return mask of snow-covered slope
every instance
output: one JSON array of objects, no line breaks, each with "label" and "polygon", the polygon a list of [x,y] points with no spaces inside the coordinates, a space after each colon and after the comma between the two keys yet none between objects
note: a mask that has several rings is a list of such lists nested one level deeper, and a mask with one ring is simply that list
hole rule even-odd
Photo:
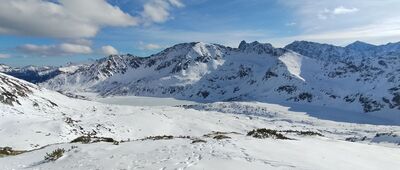
[{"label": "snow-covered slope", "polygon": [[[0,111],[0,168],[5,170],[18,169],[136,169],[219,169],[223,168],[236,169],[353,169],[361,168],[366,169],[398,169],[400,154],[398,137],[400,130],[398,126],[381,126],[361,124],[345,123],[323,120],[308,116],[306,112],[296,112],[285,106],[254,102],[225,102],[179,106],[141,107],[110,105],[69,98],[58,93],[47,90],[30,83],[0,73],[0,90],[1,94]],[[273,129],[292,140],[282,140],[272,136],[261,140],[247,135],[249,131],[259,128]],[[85,144],[71,142],[82,136],[103,139],[110,142],[89,143]],[[52,152],[58,148],[63,148],[64,152],[58,160],[45,160],[46,154]],[[15,151],[30,151],[19,155],[2,157],[6,147],[10,147]],[[289,63],[295,59],[281,59]],[[337,162],[343,162],[338,166]],[[296,73],[295,69],[290,72]]]},{"label": "snow-covered slope", "polygon": [[198,101],[256,101],[285,104],[289,106],[293,103],[300,103],[312,106],[327,106],[361,112],[375,112],[372,114],[390,119],[400,120],[399,110],[400,106],[400,73],[399,69],[400,59],[396,52],[398,44],[391,44],[380,46],[375,46],[360,42],[356,42],[346,47],[341,47],[302,41],[295,42],[284,48],[275,48],[271,45],[257,42],[247,43],[242,41],[237,49],[214,44],[207,44],[199,42],[178,44],[159,53],[148,57],[138,57],[130,55],[115,55],[104,58],[90,65],[81,67],[72,73],[61,74],[41,84],[47,88],[59,91],[72,92],[80,92],[85,91],[96,92],[103,96],[118,95],[125,95],[171,97],[182,99]]}]

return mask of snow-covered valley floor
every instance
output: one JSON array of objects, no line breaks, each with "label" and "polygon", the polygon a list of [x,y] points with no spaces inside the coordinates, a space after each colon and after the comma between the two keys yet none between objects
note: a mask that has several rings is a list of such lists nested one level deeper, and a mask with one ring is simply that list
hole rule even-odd
[{"label": "snow-covered valley floor", "polygon": [[99,98],[94,98],[94,100],[101,103],[110,104],[120,105],[135,106],[170,106],[183,105],[187,105],[196,104],[196,102],[189,101],[183,100],[179,100],[172,98],[162,98],[152,97],[132,96],[114,96],[112,97],[108,97],[104,98],[98,97]]},{"label": "snow-covered valley floor", "polygon": [[[145,106],[129,106],[123,103],[119,105],[72,99],[65,99],[60,95],[53,95],[53,100],[67,102],[53,111],[44,109],[29,113],[21,113],[17,105],[15,109],[7,107],[0,108],[5,112],[0,114],[0,147],[11,147],[15,150],[27,150],[28,152],[14,156],[8,156],[0,158],[0,170],[25,169],[106,169],[250,169],[379,169],[394,170],[400,168],[400,126],[372,125],[340,122],[324,120],[309,116],[306,112],[295,112],[281,105],[252,102],[234,102],[205,104],[187,103],[174,103],[182,106],[166,106],[162,104],[157,104]],[[276,130],[291,140],[277,139],[273,137],[262,139],[246,136],[250,130],[264,128]],[[71,143],[75,138],[87,135],[112,138],[119,142]],[[45,156],[58,148],[64,148],[65,151],[60,158],[54,161],[46,161]],[[323,136],[298,133],[301,131],[306,132],[317,132]]]}]

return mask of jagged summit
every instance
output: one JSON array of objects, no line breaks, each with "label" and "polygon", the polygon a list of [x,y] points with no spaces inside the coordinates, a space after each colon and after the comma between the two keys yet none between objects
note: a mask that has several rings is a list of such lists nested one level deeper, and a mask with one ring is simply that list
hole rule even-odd
[{"label": "jagged summit", "polygon": [[289,44],[284,47],[285,49],[296,48],[305,47],[322,48],[342,48],[342,47],[329,44],[323,43],[319,43],[310,41],[306,41],[302,40],[301,41],[297,40]]},{"label": "jagged summit", "polygon": [[323,44],[314,42],[306,41],[294,41],[294,42],[284,47],[286,49],[294,51],[302,55],[313,58],[317,59],[326,60],[336,60],[342,58],[343,54],[345,53],[345,49],[342,47],[327,44]]},{"label": "jagged summit", "polygon": [[242,40],[239,45],[238,48],[240,49],[244,49],[247,44],[248,43],[244,40]]},{"label": "jagged summit", "polygon": [[273,44],[267,43],[261,43],[257,41],[251,42],[252,43],[247,43],[247,42],[243,40],[243,42],[242,40],[240,44],[239,43],[238,49],[245,51],[243,50],[253,50],[258,48],[269,49],[273,49],[275,48],[271,45]]},{"label": "jagged summit", "polygon": [[365,50],[371,50],[376,47],[378,46],[374,45],[360,41],[356,41],[346,46],[345,48],[348,49],[360,51]]},{"label": "jagged summit", "polygon": [[191,49],[195,46],[197,45],[195,44],[203,44],[205,43],[197,42],[189,42],[187,43],[181,43],[174,45],[171,47],[167,48],[156,54],[154,54],[148,57],[150,57],[157,56],[169,53],[175,51],[184,51],[186,52]]},{"label": "jagged summit", "polygon": [[269,43],[261,43],[257,41],[256,41],[249,43],[248,44],[245,40],[241,41],[238,47],[238,50],[242,52],[249,53],[265,54],[269,54],[274,56],[278,56],[284,54],[282,53],[286,52],[284,49],[280,48],[275,48]]},{"label": "jagged summit", "polygon": [[331,60],[335,61],[339,60],[360,59],[372,57],[389,57],[398,56],[400,53],[400,43],[391,43],[384,45],[380,45],[378,46],[359,41],[357,41],[344,47],[327,44],[323,44],[314,42],[304,41],[296,41],[286,46],[285,45],[285,49],[291,50],[305,56],[317,59],[327,60]]}]

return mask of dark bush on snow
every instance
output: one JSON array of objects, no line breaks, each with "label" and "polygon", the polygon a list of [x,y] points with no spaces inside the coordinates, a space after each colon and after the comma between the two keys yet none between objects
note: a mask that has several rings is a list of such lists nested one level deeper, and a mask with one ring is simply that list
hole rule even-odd
[{"label": "dark bush on snow", "polygon": [[214,139],[220,140],[225,139],[230,139],[231,137],[224,135],[217,135],[212,138]]},{"label": "dark bush on snow", "polygon": [[255,138],[263,139],[265,138],[282,139],[284,140],[291,139],[279,133],[277,132],[279,131],[268,129],[263,128],[261,129],[255,129],[247,133],[247,136],[251,136]]},{"label": "dark bush on snow", "polygon": [[65,149],[57,148],[59,149],[57,149],[50,153],[46,153],[46,156],[44,157],[45,161],[55,161],[62,157],[65,152]]},{"label": "dark bush on snow", "polygon": [[170,135],[165,135],[161,136],[149,136],[141,140],[170,140],[174,138],[174,136]]},{"label": "dark bush on snow", "polygon": [[103,142],[107,142],[112,143],[117,145],[118,144],[120,143],[112,138],[104,137],[89,136],[91,135],[88,136],[81,136],[71,141],[71,143],[80,143],[78,142],[85,144],[94,143]]},{"label": "dark bush on snow", "polygon": [[14,150],[10,147],[0,147],[0,157],[5,156],[11,156],[20,154],[25,152],[27,151],[20,151]]},{"label": "dark bush on snow", "polygon": [[194,139],[192,142],[192,144],[197,143],[206,143],[207,141],[200,139]]},{"label": "dark bush on snow", "polygon": [[290,130],[283,130],[285,131],[281,131],[279,132],[292,133],[296,133],[297,135],[310,136],[323,136],[321,133],[317,132],[310,131],[306,131]]}]

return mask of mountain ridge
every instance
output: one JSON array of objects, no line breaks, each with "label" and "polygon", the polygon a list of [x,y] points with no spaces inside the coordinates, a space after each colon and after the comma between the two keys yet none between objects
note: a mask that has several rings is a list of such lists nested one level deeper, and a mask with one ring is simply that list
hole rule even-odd
[{"label": "mountain ridge", "polygon": [[[249,43],[242,41],[237,48],[226,47],[218,44],[208,44],[200,42],[183,43],[175,45],[160,52],[146,57],[140,57],[132,55],[112,55],[98,60],[91,64],[81,65],[72,71],[61,73],[41,83],[41,86],[54,90],[74,93],[79,92],[94,92],[103,96],[118,95],[129,95],[167,97],[205,102],[241,100],[249,100],[265,102],[289,103],[302,103],[308,105],[329,106],[365,112],[386,112],[381,114],[394,115],[400,108],[400,95],[399,72],[396,68],[399,64],[399,56],[396,52],[396,43],[373,47],[375,50],[364,52],[365,46],[372,47],[368,44],[361,42],[356,42],[345,47],[302,41],[296,41],[283,48],[274,48],[271,44],[255,42]],[[352,89],[359,86],[357,90]]]}]

